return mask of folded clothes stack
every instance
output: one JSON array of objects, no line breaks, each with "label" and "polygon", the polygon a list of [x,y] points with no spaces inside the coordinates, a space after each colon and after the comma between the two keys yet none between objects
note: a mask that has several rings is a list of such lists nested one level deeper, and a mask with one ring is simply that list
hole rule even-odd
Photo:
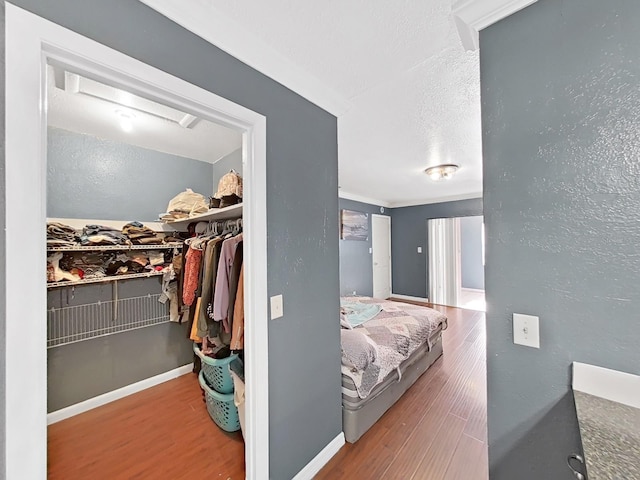
[{"label": "folded clothes stack", "polygon": [[83,230],[83,233],[80,239],[80,243],[84,246],[97,245],[130,245],[131,241],[118,230],[109,227],[98,225],[86,225]]},{"label": "folded clothes stack", "polygon": [[173,256],[171,252],[147,251],[108,252],[55,252],[47,258],[48,264],[48,270],[47,281],[52,281],[89,279],[145,272],[162,271],[170,264]]},{"label": "folded clothes stack", "polygon": [[56,222],[47,223],[47,247],[63,247],[76,245],[79,239],[77,231],[68,225]]},{"label": "folded clothes stack", "polygon": [[133,244],[147,245],[158,244],[163,244],[163,238],[155,232],[138,221],[127,223],[122,229],[122,233],[128,237]]},{"label": "folded clothes stack", "polygon": [[163,222],[168,223],[184,219],[189,218],[189,213],[185,212],[175,211],[166,212],[159,215],[159,219]]},{"label": "folded clothes stack", "polygon": [[77,273],[84,279],[106,277],[106,265],[116,256],[112,253],[106,252],[65,252],[59,263],[60,268],[67,271]]}]

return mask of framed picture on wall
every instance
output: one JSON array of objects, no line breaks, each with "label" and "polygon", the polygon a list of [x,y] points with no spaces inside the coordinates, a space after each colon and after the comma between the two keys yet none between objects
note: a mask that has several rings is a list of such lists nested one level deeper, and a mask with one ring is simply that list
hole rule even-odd
[{"label": "framed picture on wall", "polygon": [[341,238],[344,240],[348,240],[367,241],[369,234],[368,214],[344,209],[341,212]]}]

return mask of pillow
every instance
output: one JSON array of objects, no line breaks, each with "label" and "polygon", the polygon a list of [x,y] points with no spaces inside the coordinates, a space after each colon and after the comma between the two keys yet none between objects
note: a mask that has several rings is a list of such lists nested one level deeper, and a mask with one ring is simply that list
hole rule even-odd
[{"label": "pillow", "polygon": [[342,364],[348,367],[363,370],[376,360],[376,349],[369,341],[366,335],[356,330],[341,330],[341,338]]}]

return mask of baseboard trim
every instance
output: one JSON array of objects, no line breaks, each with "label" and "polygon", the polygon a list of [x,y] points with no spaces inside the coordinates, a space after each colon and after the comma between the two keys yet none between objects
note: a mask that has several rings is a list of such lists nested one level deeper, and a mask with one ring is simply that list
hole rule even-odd
[{"label": "baseboard trim", "polygon": [[339,432],[341,433],[337,436],[314,457],[292,480],[311,480],[333,457],[345,443],[345,437],[343,432]]},{"label": "baseboard trim", "polygon": [[467,291],[477,293],[485,293],[485,290],[481,289],[469,288],[465,287],[461,287],[462,292],[463,291]]},{"label": "baseboard trim", "polygon": [[193,368],[193,364],[189,364],[158,375],[140,381],[101,395],[86,400],[81,402],[47,414],[47,424],[50,425],[122,398],[165,382],[186,374],[192,372]]},{"label": "baseboard trim", "polygon": [[395,298],[407,300],[418,301],[427,303],[429,302],[428,298],[404,295],[392,293],[390,297],[391,298]]}]

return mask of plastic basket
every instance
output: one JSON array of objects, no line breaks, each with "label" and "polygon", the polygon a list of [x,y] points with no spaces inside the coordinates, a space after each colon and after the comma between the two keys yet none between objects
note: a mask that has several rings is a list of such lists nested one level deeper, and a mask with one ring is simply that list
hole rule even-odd
[{"label": "plastic basket", "polygon": [[233,392],[234,388],[233,380],[230,374],[228,364],[236,358],[238,354],[233,354],[226,358],[222,359],[217,359],[211,358],[203,354],[194,342],[193,347],[194,352],[201,359],[201,370],[204,374],[204,377],[210,387],[219,393],[227,394]]},{"label": "plastic basket", "polygon": [[240,422],[237,408],[234,403],[234,393],[222,394],[210,388],[205,379],[202,370],[199,375],[199,382],[202,389],[204,390],[207,410],[210,416],[217,425],[222,429],[228,432],[234,432],[240,430]]}]

